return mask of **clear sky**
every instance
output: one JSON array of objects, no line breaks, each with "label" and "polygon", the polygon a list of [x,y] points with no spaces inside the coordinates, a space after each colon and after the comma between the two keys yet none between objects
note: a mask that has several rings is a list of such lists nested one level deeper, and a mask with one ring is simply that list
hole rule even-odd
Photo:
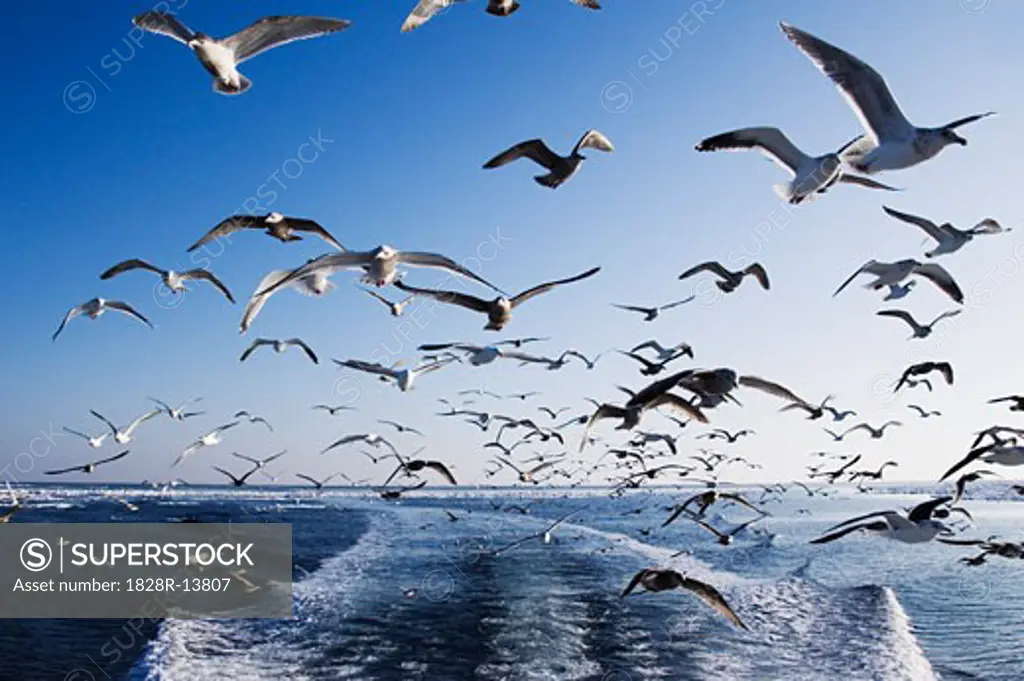
[{"label": "clear sky", "polygon": [[[119,451],[110,443],[96,453],[75,437],[47,435],[64,426],[101,433],[90,407],[123,424],[148,409],[147,395],[174,402],[203,396],[207,415],[179,423],[161,419],[140,427],[130,457],[99,470],[94,480],[135,482],[181,476],[192,482],[219,482],[212,463],[242,471],[228,453],[290,453],[271,468],[292,483],[291,472],[321,475],[340,470],[381,482],[390,470],[375,468],[352,447],[321,456],[318,450],[346,433],[376,431],[392,436],[376,419],[395,418],[427,433],[425,454],[451,462],[463,482],[478,482],[487,455],[473,426],[435,417],[437,398],[482,386],[502,393],[542,390],[542,398],[525,404],[478,399],[477,406],[545,420],[533,405],[589,407],[583,399],[619,400],[614,384],[646,385],[630,359],[606,355],[593,372],[573,363],[560,372],[501,363],[447,368],[424,378],[411,393],[336,368],[330,359],[384,357],[414,361],[419,343],[549,334],[553,340],[530,350],[554,356],[569,346],[591,354],[654,337],[666,344],[686,340],[696,351],[696,366],[733,366],[786,384],[814,402],[833,392],[837,403],[876,423],[894,417],[908,424],[881,439],[850,438],[866,465],[898,459],[892,478],[935,479],[964,452],[972,430],[1015,419],[984,399],[1024,389],[1019,352],[1024,230],[979,239],[943,262],[967,295],[964,313],[923,342],[898,321],[873,317],[879,297],[855,286],[833,300],[831,293],[846,276],[867,259],[923,258],[919,231],[884,216],[881,204],[966,227],[987,216],[1020,225],[1024,198],[1020,189],[1021,89],[1018,87],[1024,5],[970,1],[839,4],[606,0],[604,11],[589,12],[559,0],[525,0],[518,14],[502,20],[484,13],[482,0],[454,7],[412,34],[398,33],[412,2],[201,3],[170,0],[186,25],[213,35],[231,34],[267,13],[303,13],[352,19],[345,33],[281,47],[243,65],[251,90],[238,98],[211,92],[210,78],[183,45],[151,33],[140,37],[129,21],[145,4],[52,1],[17,4],[4,49],[5,159],[0,190],[7,239],[0,260],[9,285],[1,310],[4,408],[0,410],[0,468],[16,480],[42,480],[41,470],[83,463]],[[338,289],[320,300],[285,291],[271,299],[245,338],[237,333],[242,307],[266,271],[295,266],[329,249],[315,238],[284,245],[258,233],[239,235],[209,262],[191,259],[185,248],[224,217],[251,206],[317,219],[351,250],[383,244],[446,253],[511,292],[600,265],[603,271],[591,280],[529,302],[503,335],[482,331],[483,316],[450,306],[397,319],[354,287],[355,274],[337,274]],[[802,148],[818,155],[841,145],[860,132],[857,120],[832,85],[778,31],[785,20],[849,50],[884,74],[908,117],[921,126],[995,109],[1000,114],[960,130],[971,141],[924,165],[878,178],[907,190],[899,195],[841,186],[814,204],[782,207],[770,186],[787,178],[757,154],[698,154],[692,148],[702,137],[742,126],[779,125]],[[757,435],[729,448],[765,465],[763,472],[736,469],[723,477],[785,479],[802,474],[808,451],[831,447],[822,422],[777,413],[780,401],[748,390],[738,393],[744,405],[710,412],[715,426],[755,428]],[[482,171],[481,163],[516,141],[542,136],[557,151],[566,152],[587,128],[598,128],[616,144],[615,153],[592,152],[581,173],[555,192],[534,184],[529,161]],[[239,303],[201,284],[177,306],[154,288],[157,279],[144,271],[100,282],[98,274],[131,256],[176,269],[206,264],[229,285]],[[749,281],[735,294],[718,299],[676,276],[697,261],[720,258],[727,266],[762,261],[773,282],[767,294]],[[894,378],[910,361],[951,360],[958,373],[955,391],[913,392],[895,402],[886,395]],[[154,332],[121,315],[74,320],[54,344],[49,339],[67,309],[97,295],[132,303],[156,324]],[[233,430],[175,470],[169,464],[189,441],[245,408],[276,426],[272,434],[257,424]],[[322,358],[311,365],[300,353],[257,353],[244,364],[237,357],[253,337],[303,337]],[[896,306],[926,320],[952,307],[951,301],[926,283]],[[661,304],[703,291],[695,302],[650,324],[609,304]],[[310,406],[355,399],[358,412],[332,418]],[[944,411],[925,423],[906,408],[907,401]],[[407,281],[425,286],[441,283],[442,275],[419,269]],[[408,452],[421,444],[414,435],[394,436]],[[651,415],[645,427],[670,428],[667,420]],[[699,429],[687,428],[685,453]]]}]

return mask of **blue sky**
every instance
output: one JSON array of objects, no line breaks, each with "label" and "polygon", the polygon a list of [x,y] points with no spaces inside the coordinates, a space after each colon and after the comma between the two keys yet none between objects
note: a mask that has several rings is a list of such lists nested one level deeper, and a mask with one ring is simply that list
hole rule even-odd
[{"label": "blue sky", "polygon": [[[456,7],[410,35],[397,31],[412,2],[190,3],[170,2],[186,25],[216,36],[232,33],[266,14],[298,12],[351,19],[354,26],[339,35],[285,46],[242,66],[255,85],[240,98],[215,95],[204,70],[180,43],[133,31],[129,19],[149,6],[118,2],[84,5],[48,1],[18,5],[6,43],[8,105],[1,200],[10,235],[0,261],[15,291],[3,307],[5,407],[0,414],[0,468],[16,480],[40,480],[42,470],[85,462],[97,454],[73,437],[42,436],[66,426],[99,433],[91,407],[122,423],[148,409],[147,395],[174,402],[201,395],[207,415],[182,424],[160,419],[141,427],[129,457],[94,475],[97,481],[184,478],[197,482],[218,480],[212,463],[237,469],[230,450],[261,457],[288,448],[275,472],[387,477],[352,449],[321,456],[318,450],[345,433],[387,429],[376,418],[398,419],[428,432],[428,440],[395,436],[408,451],[426,443],[428,456],[451,461],[464,482],[478,482],[486,455],[474,427],[433,417],[438,398],[466,388],[544,392],[536,403],[585,411],[584,397],[619,399],[614,384],[646,385],[629,359],[607,355],[592,372],[575,363],[560,372],[504,365],[453,367],[427,377],[409,394],[335,368],[330,357],[415,359],[415,344],[446,341],[485,342],[512,335],[551,335],[554,341],[531,349],[553,355],[570,346],[591,354],[651,338],[692,343],[698,367],[729,366],[782,382],[812,401],[829,393],[873,423],[896,417],[908,424],[879,440],[850,443],[869,466],[896,458],[894,478],[935,479],[964,452],[971,431],[1013,418],[983,400],[1020,389],[1018,342],[1024,231],[979,240],[944,260],[967,294],[966,312],[927,341],[908,342],[901,323],[872,316],[881,303],[859,287],[830,298],[836,285],[867,258],[922,257],[921,234],[884,216],[881,204],[966,227],[989,215],[1016,227],[1022,213],[1017,142],[1023,136],[1017,35],[1024,7],[973,0],[919,6],[865,3],[856,11],[833,4],[607,0],[603,12],[589,13],[566,2],[530,0],[508,20],[485,15],[481,0]],[[139,257],[168,268],[192,265],[186,246],[259,193],[269,209],[317,219],[351,250],[384,244],[449,254],[511,292],[602,265],[599,277],[529,302],[504,334],[482,331],[483,318],[457,308],[436,308],[398,321],[354,287],[354,275],[336,275],[338,290],[317,301],[286,292],[271,299],[246,338],[236,332],[244,303],[266,271],[295,266],[328,249],[316,239],[283,245],[257,233],[240,235],[208,264],[241,301],[233,306],[204,285],[175,307],[154,291],[155,277],[137,271],[102,283],[98,273],[124,258]],[[963,129],[970,142],[916,168],[878,178],[907,190],[892,196],[846,186],[796,210],[780,205],[770,186],[786,176],[755,154],[696,154],[692,145],[705,136],[750,125],[776,125],[815,155],[836,148],[860,131],[856,119],[832,86],[777,30],[781,18],[849,50],[883,72],[911,121],[930,126],[989,109],[1001,114]],[[746,390],[742,408],[713,411],[714,425],[759,431],[730,450],[764,464],[763,472],[731,471],[728,480],[801,476],[807,452],[831,446],[819,424],[777,412],[778,400]],[[617,146],[614,154],[593,153],[578,177],[554,192],[535,185],[528,162],[483,172],[481,163],[517,141],[539,136],[563,153],[591,126],[605,132]],[[721,301],[706,295],[648,325],[608,303],[661,304],[689,294],[695,284],[675,280],[681,271],[704,259],[763,262],[773,280],[770,294],[748,284]],[[958,386],[891,402],[883,383],[921,357],[952,360]],[[155,332],[118,315],[72,322],[55,344],[49,338],[67,309],[94,296],[127,300],[153,320]],[[266,416],[277,430],[246,425],[172,472],[169,464],[188,442],[242,408]],[[237,355],[256,337],[302,337],[321,355],[319,367],[296,354],[257,354],[241,365]],[[952,305],[926,284],[898,306],[928,320]],[[358,413],[332,418],[309,408],[358,388]],[[478,400],[476,406],[542,419],[531,406]],[[945,412],[925,425],[906,408],[907,400]],[[407,280],[430,287],[442,276],[419,270]],[[652,415],[645,427],[671,426]],[[683,451],[696,446],[689,426]]]}]

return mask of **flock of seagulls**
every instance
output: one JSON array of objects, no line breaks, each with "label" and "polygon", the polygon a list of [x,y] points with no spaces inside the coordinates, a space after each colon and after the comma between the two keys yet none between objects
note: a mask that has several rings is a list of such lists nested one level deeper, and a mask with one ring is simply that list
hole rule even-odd
[{"label": "flock of seagulls", "polygon": [[[593,407],[557,423],[575,410],[569,405],[537,405],[532,414],[521,413],[538,392],[503,395],[487,390],[463,391],[443,403],[438,419],[458,419],[493,438],[480,449],[501,451],[482,464],[487,478],[503,474],[523,485],[558,483],[571,487],[598,482],[611,486],[613,498],[629,498],[628,492],[649,484],[699,483],[707,489],[670,508],[662,529],[680,519],[691,522],[724,547],[751,531],[769,514],[763,507],[797,487],[809,496],[829,496],[836,483],[878,481],[896,461],[858,470],[862,456],[815,452],[806,481],[766,486],[759,501],[739,491],[723,491],[720,475],[732,466],[760,467],[741,455],[706,448],[684,457],[679,443],[684,433],[708,425],[693,438],[731,448],[757,436],[749,427],[731,431],[713,425],[717,410],[743,408],[736,394],[748,389],[781,401],[780,414],[801,411],[810,420],[844,421],[858,412],[829,405],[836,397],[808,401],[779,382],[726,367],[690,367],[634,388],[619,386],[622,401],[586,398]],[[547,281],[512,296],[443,253],[400,250],[386,244],[362,251],[349,250],[316,220],[275,213],[228,216],[186,249],[190,252],[237,233],[260,230],[284,245],[313,235],[334,250],[323,255],[264,275],[247,303],[239,327],[246,334],[271,296],[286,288],[320,298],[336,287],[331,278],[344,271],[357,272],[365,293],[399,318],[415,299],[431,299],[486,316],[485,332],[503,332],[522,303],[569,285],[583,285],[602,270],[597,265],[575,275]],[[863,128],[862,134],[821,157],[805,154],[778,127],[751,127],[711,136],[695,145],[699,152],[755,149],[771,157],[793,177],[775,189],[788,203],[799,204],[819,197],[838,182],[893,192],[898,190],[869,176],[911,167],[936,157],[947,145],[967,146],[957,129],[993,114],[983,112],[934,128],[916,127],[905,118],[882,76],[858,57],[784,22],[780,30],[841,91]],[[347,20],[300,16],[270,16],[220,40],[189,29],[172,14],[150,11],[133,18],[134,25],[185,44],[211,76],[215,92],[239,96],[253,85],[237,68],[247,60],[288,42],[332,34],[351,27]],[[480,368],[499,360],[558,371],[574,360],[591,371],[606,352],[591,357],[571,347],[550,354],[523,350],[552,340],[533,337],[480,342],[453,341],[420,345],[421,360],[408,367],[349,358],[332,360],[337,367],[374,376],[408,393],[420,377],[461,364]],[[860,531],[912,545],[936,540],[977,548],[983,553],[964,561],[977,566],[988,556],[1024,557],[1024,547],[1006,541],[954,539],[958,530],[947,521],[954,512],[972,520],[960,503],[967,485],[992,471],[976,470],[959,476],[954,495],[941,494],[908,510],[884,510],[852,518],[827,529],[813,544],[829,543]],[[965,297],[950,271],[929,259],[956,253],[976,236],[1009,232],[990,217],[965,231],[882,206],[887,215],[920,228],[936,245],[919,260],[867,261],[837,288],[835,296],[863,273],[875,277],[866,287],[890,301],[908,297],[918,277],[930,281],[958,305]],[[383,499],[394,500],[429,483],[459,486],[453,465],[420,455],[424,448],[407,455],[401,438],[427,438],[422,431],[392,419],[376,419],[397,442],[373,432],[346,434],[322,448],[321,455],[359,453],[390,470],[376,490]],[[566,157],[553,152],[540,138],[519,143],[493,157],[482,166],[492,170],[526,157],[547,171],[534,180],[554,190],[578,173],[587,149],[613,153],[614,145],[603,133],[592,129],[583,134]],[[620,595],[681,589],[699,598],[737,628],[748,628],[716,588],[671,569],[652,567],[636,572]],[[1024,466],[1024,429],[996,426],[982,432],[966,456],[947,471],[942,481],[979,462],[994,466]],[[138,428],[159,415],[183,424],[206,412],[190,410],[198,398],[174,406],[162,401],[122,428],[93,410],[108,430],[97,435],[65,427],[93,449],[131,443]],[[99,275],[105,281],[131,270],[148,270],[176,295],[189,291],[188,283],[207,282],[234,305],[234,296],[219,278],[203,267],[176,273],[135,258],[118,262]],[[695,356],[690,344],[649,339],[613,354],[633,360],[644,378],[668,372],[669,365]],[[734,294],[749,276],[770,293],[768,270],[759,262],[734,272],[714,260],[692,266],[679,276],[680,281],[707,274],[721,293]],[[242,410],[225,423],[196,437],[171,463],[171,467],[217,444],[244,422],[272,427],[265,419]],[[405,281],[409,268],[432,268],[492,292],[485,296],[416,286]],[[892,391],[924,385],[930,394],[934,372],[953,385],[953,367],[946,361],[924,361],[905,368]],[[148,319],[124,301],[96,298],[68,310],[53,339],[77,316],[99,317],[110,308],[152,327]],[[249,467],[241,474],[213,465],[234,487],[243,487],[255,473],[277,480],[267,469],[287,452],[263,458],[231,453]],[[319,356],[300,338],[258,338],[251,342],[238,359],[244,362],[262,346],[280,353],[297,346],[316,365]],[[915,339],[928,338],[937,324],[963,312],[956,308],[923,325],[907,310],[883,309],[876,314],[904,321]],[[460,0],[420,0],[401,28],[412,31]],[[745,508],[757,515],[730,528],[717,527],[705,514],[715,503]],[[823,429],[837,443],[860,431],[876,441],[903,423],[891,419],[877,426],[864,421],[841,432]],[[691,296],[653,307],[613,304],[648,322],[695,299]],[[45,474],[89,473],[129,456],[124,452]],[[338,478],[361,485],[340,471],[321,479],[297,471],[294,476],[320,492]],[[553,531],[579,510],[544,529],[492,553],[496,556],[535,538],[551,544]],[[516,0],[488,0],[487,13],[506,17],[520,8]],[[610,419],[625,443],[607,446],[597,427]],[[353,406],[316,404],[311,409],[340,420]],[[1024,412],[1024,396],[1010,395],[989,400]],[[940,418],[940,412],[915,403],[906,405],[921,418]],[[480,409],[475,398],[513,405],[508,410]],[[595,0],[572,0],[573,4],[595,11],[601,8]],[[669,428],[652,426],[652,411],[674,425]],[[23,503],[11,494],[15,504],[0,517],[5,523]],[[393,298],[379,291],[386,286],[401,292]],[[587,448],[604,448],[600,456],[587,456]],[[567,435],[579,430],[578,446]]]}]

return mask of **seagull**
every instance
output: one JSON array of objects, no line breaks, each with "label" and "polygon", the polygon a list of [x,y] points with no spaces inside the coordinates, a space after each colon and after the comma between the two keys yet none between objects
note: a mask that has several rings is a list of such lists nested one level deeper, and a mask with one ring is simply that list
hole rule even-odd
[{"label": "seagull", "polygon": [[753,523],[759,522],[764,518],[758,517],[749,520],[736,526],[727,532],[723,532],[708,523],[697,517],[688,515],[688,518],[701,527],[715,535],[717,542],[724,546],[732,545],[732,541],[736,534],[740,533]]},{"label": "seagull", "polygon": [[402,433],[408,432],[425,437],[421,431],[411,427],[409,427],[394,421],[383,419],[379,419],[378,423],[389,425],[396,429],[397,432]]},{"label": "seagull", "polygon": [[915,404],[908,404],[907,407],[917,412],[921,418],[927,418],[933,416],[942,416],[941,412],[936,410],[926,410],[920,406]]},{"label": "seagull", "polygon": [[447,466],[439,461],[415,459],[404,461],[400,457],[399,464],[396,468],[383,484],[387,486],[398,473],[403,471],[407,474],[414,474],[426,468],[428,468],[438,473],[449,483],[454,486],[458,483]]},{"label": "seagull", "polygon": [[550,408],[545,406],[542,406],[537,409],[543,412],[550,416],[551,419],[553,420],[557,419],[559,415],[563,413],[572,409],[571,407],[563,407],[555,409]]},{"label": "seagull", "polygon": [[621,407],[606,403],[600,405],[590,418],[585,428],[579,451],[585,448],[591,430],[597,421],[606,418],[619,418],[623,422],[615,429],[622,430],[630,430],[639,424],[644,412],[664,406],[668,406],[701,423],[707,423],[708,419],[701,410],[683,398],[668,391],[680,383],[683,377],[688,376],[693,372],[689,370],[654,382],[634,395]]},{"label": "seagull", "polygon": [[902,422],[891,420],[884,423],[876,429],[866,422],[861,423],[846,430],[843,435],[844,437],[858,430],[864,430],[869,433],[872,439],[879,439],[883,437],[886,428],[893,426],[902,426]]},{"label": "seagull", "polygon": [[838,182],[860,185],[869,188],[893,191],[897,189],[865,177],[849,174],[842,171],[841,154],[857,140],[853,140],[835,152],[816,157],[809,156],[798,148],[781,130],[775,127],[753,127],[723,133],[703,140],[694,147],[700,152],[727,150],[731,151],[756,149],[792,175],[792,181],[774,185],[773,189],[780,198],[794,205],[809,201],[824,193]]},{"label": "seagull", "polygon": [[924,543],[930,541],[940,534],[952,533],[942,522],[931,518],[938,507],[947,504],[953,499],[949,496],[943,496],[918,504],[905,515],[896,511],[885,511],[870,513],[847,520],[826,530],[824,535],[811,541],[812,544],[821,544],[833,541],[858,530],[865,530],[904,543]]},{"label": "seagull", "polygon": [[873,471],[867,470],[855,471],[851,472],[849,478],[851,482],[858,479],[866,479],[879,480],[882,478],[884,470],[888,467],[897,467],[899,466],[898,462],[889,460],[881,464],[877,470]]},{"label": "seagull", "polygon": [[636,573],[620,596],[626,597],[639,585],[649,592],[658,592],[676,588],[681,588],[695,595],[706,604],[724,616],[734,625],[743,629],[748,629],[729,605],[722,594],[715,588],[703,582],[687,577],[676,571],[668,569],[646,568]]},{"label": "seagull", "polygon": [[392,302],[375,291],[368,289],[362,288],[360,289],[386,306],[389,310],[391,315],[395,317],[401,316],[408,305],[415,297],[411,295],[400,301],[396,302]]},{"label": "seagull", "polygon": [[379,287],[396,282],[400,275],[398,265],[443,269],[451,273],[476,282],[500,292],[498,288],[446,256],[432,253],[408,251],[399,251],[388,245],[381,245],[369,251],[359,252],[351,251],[323,256],[301,266],[279,281],[258,291],[255,295],[264,295],[272,292],[281,286],[289,284],[292,280],[321,273],[327,277],[341,270],[360,270],[364,272],[363,282]]},{"label": "seagull", "polygon": [[682,355],[688,356],[691,360],[695,357],[691,346],[687,343],[681,342],[673,346],[666,347],[661,345],[658,341],[652,339],[636,345],[630,352],[637,353],[641,350],[646,349],[650,349],[654,350],[659,361],[666,361],[670,358]]},{"label": "seagull", "polygon": [[682,352],[665,360],[653,362],[633,352],[625,352],[620,350],[618,353],[635,360],[644,366],[639,370],[642,375],[649,376],[656,375],[666,369],[668,363],[684,354]]},{"label": "seagull", "polygon": [[956,252],[978,235],[987,234],[997,234],[1012,231],[1008,228],[1003,228],[999,222],[992,218],[986,218],[980,221],[973,227],[967,230],[958,229],[948,222],[940,225],[921,217],[897,211],[883,205],[883,210],[889,215],[904,222],[917,226],[938,243],[934,249],[925,253],[926,257],[931,258]]},{"label": "seagull", "polygon": [[248,478],[260,468],[259,466],[254,467],[239,478],[233,474],[226,470],[217,466],[212,466],[213,469],[230,478],[234,487],[242,487],[246,482]]},{"label": "seagull", "polygon": [[379,448],[382,445],[388,447],[396,458],[400,458],[398,451],[392,443],[385,438],[375,433],[348,434],[322,450],[320,454],[324,454],[331,450],[343,445],[355,442],[362,442],[375,448]]},{"label": "seagull", "polygon": [[127,456],[130,452],[126,450],[114,456],[85,464],[62,469],[44,471],[44,475],[59,475],[72,472],[80,472],[88,474],[93,473],[96,467],[100,465],[118,460]]},{"label": "seagull", "polygon": [[906,119],[881,75],[867,64],[856,57],[810,34],[783,22],[780,26],[785,35],[834,83],[858,117],[866,133],[845,148],[841,155],[842,161],[858,172],[870,175],[880,172],[908,168],[935,157],[945,147],[952,144],[967,145],[967,140],[955,133],[957,128],[994,114],[990,112],[965,117],[937,128],[917,128]]},{"label": "seagull", "polygon": [[274,430],[270,423],[264,418],[260,416],[252,414],[246,410],[240,410],[233,415],[234,420],[243,418],[247,419],[249,423],[254,424],[261,423],[267,427],[270,432],[274,432]]},{"label": "seagull", "polygon": [[962,304],[964,299],[962,291],[950,273],[939,265],[931,263],[924,264],[912,259],[906,259],[894,262],[882,262],[875,260],[869,260],[857,270],[834,292],[833,296],[837,295],[860,274],[864,273],[875,275],[876,279],[864,287],[875,290],[901,281],[912,275],[919,275],[931,281],[956,302]]},{"label": "seagull", "polygon": [[742,270],[736,271],[730,271],[716,261],[708,261],[695,266],[680,275],[678,279],[682,280],[701,272],[708,271],[718,276],[721,280],[714,282],[722,292],[727,293],[734,291],[742,282],[745,276],[749,275],[754,277],[764,290],[770,290],[770,284],[766,271],[760,263],[753,263]]},{"label": "seagull", "polygon": [[[553,523],[546,527],[543,531],[527,536],[491,552],[490,556],[497,556],[534,539],[539,539],[545,544],[551,544],[554,540],[552,532],[560,525],[570,518],[579,513],[585,509],[577,509],[560,517]],[[524,514],[528,513],[528,509],[517,506],[511,506],[506,508],[506,512],[517,510]]]},{"label": "seagull", "polygon": [[51,340],[55,341],[68,322],[79,315],[86,314],[91,319],[97,319],[109,308],[129,315],[144,323],[152,329],[153,325],[149,320],[129,305],[121,301],[98,298],[94,298],[86,302],[70,309],[66,314],[59,327],[53,335]]},{"label": "seagull", "polygon": [[909,339],[924,339],[931,335],[934,326],[942,320],[956,316],[963,311],[960,309],[956,309],[942,313],[934,319],[931,323],[924,325],[917,322],[909,312],[903,310],[885,309],[877,312],[876,315],[880,316],[896,318],[903,320],[911,327],[913,334]]},{"label": "seagull", "polygon": [[954,497],[951,503],[953,505],[957,504],[961,499],[964,493],[967,484],[978,481],[985,475],[999,475],[993,471],[983,469],[964,474],[959,477],[955,484],[955,492]]},{"label": "seagull", "polygon": [[350,406],[345,405],[331,406],[323,404],[319,404],[312,407],[313,410],[320,410],[327,411],[332,417],[343,411],[355,411],[355,408]]},{"label": "seagull", "polygon": [[105,417],[94,410],[90,410],[91,414],[105,423],[110,429],[115,441],[121,444],[128,444],[132,439],[132,435],[139,425],[149,420],[162,413],[162,409],[155,409],[141,415],[122,429],[118,429],[112,422]]},{"label": "seagull", "polygon": [[296,40],[316,37],[336,32],[347,28],[351,22],[337,19],[305,16],[271,16],[263,18],[235,34],[221,39],[212,38],[202,33],[194,32],[185,26],[172,14],[154,11],[148,11],[133,18],[132,23],[142,29],[169,37],[188,46],[214,79],[213,88],[216,92],[227,95],[241,94],[251,87],[252,81],[237,71],[237,65],[270,49]]},{"label": "seagull", "polygon": [[528,470],[521,469],[512,462],[506,458],[498,456],[496,460],[515,471],[518,475],[520,482],[538,484],[539,481],[534,478],[536,474],[562,461],[564,457],[543,462]]},{"label": "seagull", "polygon": [[640,313],[644,315],[643,321],[649,322],[653,321],[659,317],[660,312],[677,307],[690,302],[695,299],[695,296],[688,297],[665,305],[654,307],[646,307],[615,304],[611,304],[616,308],[628,311]]},{"label": "seagull", "polygon": [[[708,508],[719,501],[731,501],[744,506],[756,512],[761,516],[768,515],[763,511],[755,506],[738,494],[726,492],[721,492],[715,489],[711,489],[692,496],[676,507],[668,518],[662,523],[662,527],[669,525],[681,515],[686,513],[697,519],[703,518]],[[698,509],[696,513],[689,512],[688,507],[692,504],[698,504]]]},{"label": "seagull", "polygon": [[258,348],[262,346],[272,346],[276,353],[282,353],[291,346],[296,346],[300,347],[314,364],[318,364],[319,361],[316,355],[308,345],[300,339],[296,338],[281,340],[258,338],[252,342],[242,354],[238,361],[244,361]]},{"label": "seagull", "polygon": [[423,480],[415,485],[394,490],[383,489],[379,490],[380,497],[386,500],[394,500],[400,498],[405,492],[416,490],[426,486],[427,480]]},{"label": "seagull", "polygon": [[194,403],[202,400],[201,396],[200,398],[193,398],[182,403],[177,407],[172,407],[168,404],[160,400],[153,398],[148,398],[155,403],[173,420],[183,421],[188,418],[204,414],[205,412],[201,411],[197,412],[188,412],[184,411],[187,406]]},{"label": "seagull", "polygon": [[742,429],[732,433],[724,429],[718,428],[698,436],[696,438],[719,439],[724,439],[730,444],[735,444],[740,437],[754,435],[755,431],[748,429]]},{"label": "seagull", "polygon": [[90,436],[79,431],[64,427],[63,430],[68,433],[82,438],[86,440],[89,447],[95,449],[101,447],[110,433],[106,432],[96,436]]},{"label": "seagull", "polygon": [[503,358],[518,360],[523,362],[544,363],[545,359],[522,353],[504,350],[496,345],[482,346],[458,343],[441,343],[437,344],[423,344],[416,349],[425,352],[433,352],[450,349],[467,353],[469,363],[473,366],[480,366],[492,363],[498,359]]},{"label": "seagull", "polygon": [[179,295],[190,290],[186,286],[187,281],[207,281],[220,291],[231,303],[235,303],[233,296],[225,285],[211,272],[202,268],[197,268],[181,272],[176,272],[172,270],[163,270],[152,265],[141,259],[131,259],[120,262],[99,275],[101,280],[108,280],[124,272],[139,269],[150,271],[159,275],[164,285],[170,290]]},{"label": "seagull", "polygon": [[295,476],[312,484],[318,490],[322,490],[325,485],[340,474],[337,473],[333,474],[321,480],[318,480],[302,473],[296,473]]},{"label": "seagull", "polygon": [[253,471],[263,468],[268,464],[286,454],[286,450],[284,450],[275,454],[263,459],[258,459],[241,454],[236,452],[232,452],[231,455],[239,459],[247,461],[254,465]]},{"label": "seagull", "polygon": [[[941,362],[927,361],[912,365],[905,370],[896,384],[893,391],[895,393],[905,384],[909,385],[913,376],[925,375],[933,371],[937,371],[941,373],[948,385],[952,385],[954,380],[953,368],[949,362]],[[930,382],[928,385],[930,391]]]},{"label": "seagull", "polygon": [[423,25],[439,13],[447,9],[455,4],[464,2],[467,0],[420,0],[404,21],[400,32],[409,32]]},{"label": "seagull", "polygon": [[540,139],[533,139],[518,144],[502,152],[483,165],[485,169],[497,168],[524,157],[529,159],[548,170],[547,174],[533,177],[537,183],[555,190],[572,177],[578,170],[585,158],[579,151],[590,148],[605,152],[614,152],[614,147],[609,139],[595,129],[591,129],[582,135],[569,155],[565,157],[556,154]]},{"label": "seagull", "polygon": [[394,380],[397,387],[403,392],[407,392],[412,388],[416,377],[439,369],[451,363],[451,359],[437,361],[421,365],[412,369],[405,369],[389,368],[377,363],[371,363],[358,360],[346,360],[342,361],[335,359],[334,362],[340,366],[365,372],[380,376],[384,380]]},{"label": "seagull", "polygon": [[202,448],[207,447],[214,446],[220,443],[223,432],[238,425],[240,421],[234,421],[218,427],[200,437],[188,446],[176,459],[173,463],[172,467],[178,466],[183,460],[196,451]]},{"label": "seagull", "polygon": [[1024,446],[1008,445],[1008,441],[998,440],[993,443],[972,449],[964,458],[953,466],[940,478],[940,483],[974,461],[981,461],[985,463],[1009,466],[1019,466],[1024,465]]},{"label": "seagull", "polygon": [[[315,271],[303,277],[289,278],[293,270],[275,270],[266,274],[257,285],[256,293],[252,295],[244,311],[240,326],[240,333],[245,333],[271,295],[282,289],[276,287],[287,279],[281,286],[291,288],[303,295],[313,297],[321,297],[336,287],[329,279],[330,273],[319,271]],[[307,265],[318,261],[329,256],[326,255],[307,261]],[[274,289],[267,293],[261,293],[268,289]]]},{"label": "seagull", "polygon": [[1013,402],[1009,407],[1009,411],[1024,411],[1024,396],[1014,395],[1009,396],[994,398],[987,401],[988,404],[994,404],[1004,402]]},{"label": "seagull", "polygon": [[600,267],[595,267],[580,274],[564,279],[544,283],[533,287],[510,298],[503,294],[489,301],[470,295],[457,292],[418,288],[406,285],[401,280],[394,282],[397,288],[410,293],[433,298],[439,301],[460,306],[468,309],[486,314],[489,320],[483,329],[501,331],[512,319],[512,311],[521,304],[538,295],[544,294],[559,286],[587,279],[600,271]]}]

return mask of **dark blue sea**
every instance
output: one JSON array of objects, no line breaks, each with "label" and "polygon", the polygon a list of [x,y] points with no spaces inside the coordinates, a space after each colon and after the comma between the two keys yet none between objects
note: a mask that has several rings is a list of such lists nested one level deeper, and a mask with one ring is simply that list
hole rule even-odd
[{"label": "dark blue sea", "polygon": [[[166,620],[141,623],[118,620],[0,620],[0,679],[129,680],[275,679],[306,680],[549,680],[638,681],[642,679],[853,680],[1024,680],[1024,561],[995,558],[977,568],[959,563],[972,549],[934,544],[908,546],[861,535],[817,547],[806,542],[827,525],[870,510],[900,509],[926,497],[908,488],[863,494],[848,489],[827,500],[793,488],[782,501],[764,507],[773,515],[726,547],[691,522],[678,522],[661,529],[667,507],[688,495],[686,490],[637,491],[616,499],[599,490],[526,494],[516,490],[424,491],[388,502],[367,491],[193,488],[164,492],[129,487],[124,493],[140,510],[130,513],[103,487],[45,487],[28,489],[26,507],[15,522],[161,522],[193,517],[212,522],[291,523],[294,537],[294,618],[290,620]],[[618,597],[631,575],[646,566],[670,566],[718,587],[751,630],[738,630],[689,594],[679,591]],[[1005,485],[979,486],[980,497],[966,501],[977,525],[964,536],[1019,538],[1024,505],[1006,494]],[[580,511],[555,531],[552,544],[532,541],[494,557],[489,551],[536,532],[574,508]],[[711,509],[712,521],[726,527],[749,518],[750,510],[722,505]]]}]

